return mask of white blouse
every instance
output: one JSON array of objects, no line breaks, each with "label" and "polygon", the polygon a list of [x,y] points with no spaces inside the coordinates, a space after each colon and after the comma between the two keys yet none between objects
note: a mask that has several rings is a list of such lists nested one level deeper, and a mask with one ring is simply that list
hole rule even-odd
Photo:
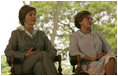
[{"label": "white blouse", "polygon": [[80,54],[81,57],[84,57],[86,55],[87,56],[94,57],[99,53],[109,53],[114,54],[113,51],[104,37],[101,32],[95,31],[92,30],[90,34],[85,34],[80,31],[75,32],[70,35],[70,44],[69,53],[72,57],[73,56]]}]

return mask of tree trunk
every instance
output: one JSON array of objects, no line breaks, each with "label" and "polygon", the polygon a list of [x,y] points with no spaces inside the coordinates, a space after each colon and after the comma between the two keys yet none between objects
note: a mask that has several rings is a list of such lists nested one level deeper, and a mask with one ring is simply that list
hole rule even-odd
[{"label": "tree trunk", "polygon": [[[51,42],[53,46],[54,45],[54,41],[57,34],[56,32],[58,29],[59,16],[61,11],[62,2],[60,1],[58,1],[57,6],[57,7],[58,8],[54,8],[54,5],[52,3],[53,15],[54,13],[53,18],[54,25],[52,34],[51,38]],[[54,10],[55,9],[56,9],[56,11]]]},{"label": "tree trunk", "polygon": [[26,3],[27,2],[23,1],[23,4],[26,5]]},{"label": "tree trunk", "polygon": [[32,5],[32,1],[31,0],[29,4],[30,4],[31,7]]}]

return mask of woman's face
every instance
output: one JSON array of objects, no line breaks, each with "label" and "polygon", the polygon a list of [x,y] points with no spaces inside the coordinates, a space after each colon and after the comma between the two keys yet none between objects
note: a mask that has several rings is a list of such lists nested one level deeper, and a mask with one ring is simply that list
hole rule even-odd
[{"label": "woman's face", "polygon": [[36,15],[35,11],[30,11],[32,12],[27,13],[25,17],[25,24],[29,26],[33,26],[35,23],[36,19]]},{"label": "woman's face", "polygon": [[92,19],[91,15],[86,16],[88,17],[82,18],[84,19],[80,22],[79,22],[81,26],[81,28],[83,28],[90,29],[92,25]]}]

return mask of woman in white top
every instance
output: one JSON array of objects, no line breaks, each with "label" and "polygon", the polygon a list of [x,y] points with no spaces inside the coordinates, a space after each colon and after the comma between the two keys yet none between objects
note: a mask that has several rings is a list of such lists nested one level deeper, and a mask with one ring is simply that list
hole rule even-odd
[{"label": "woman in white top", "polygon": [[82,66],[83,67],[81,67],[83,71],[88,73],[89,74],[95,75],[95,74],[99,75],[97,74],[109,74],[107,75],[113,74],[111,75],[115,74],[116,68],[115,69],[116,65],[116,59],[113,51],[104,37],[101,32],[91,30],[92,22],[92,16],[91,16],[92,14],[88,11],[81,11],[80,13],[79,11],[75,17],[75,26],[80,29],[81,30],[79,30],[75,32],[70,35],[70,47],[69,52],[70,56],[75,56],[79,54],[80,54],[80,56],[82,60],[81,62]]}]

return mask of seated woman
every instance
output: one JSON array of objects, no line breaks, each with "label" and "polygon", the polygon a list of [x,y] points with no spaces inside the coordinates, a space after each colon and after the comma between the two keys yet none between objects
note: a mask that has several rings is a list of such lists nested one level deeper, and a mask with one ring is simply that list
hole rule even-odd
[{"label": "seated woman", "polygon": [[70,35],[70,47],[69,52],[70,56],[75,56],[79,54],[80,54],[81,59],[82,59],[81,63],[81,67],[83,71],[88,73],[89,74],[95,75],[102,74],[115,74],[116,68],[116,59],[113,51],[104,37],[101,32],[95,31],[94,32],[91,28],[92,24],[92,16],[91,16],[92,14],[88,11],[82,11],[78,13],[77,14],[74,19],[75,19],[75,26],[80,29],[81,30],[79,30],[75,32]]},{"label": "seated woman", "polygon": [[58,74],[54,65],[53,61],[56,55],[57,51],[51,44],[51,43],[48,38],[45,34],[45,33],[39,30],[37,30],[33,27],[35,23],[36,19],[36,12],[35,8],[28,5],[24,5],[19,11],[19,20],[23,27],[20,29],[19,29],[12,31],[11,37],[7,46],[5,50],[5,54],[7,58],[8,62],[10,62],[10,56],[12,56],[13,55],[15,60],[14,67],[14,74],[31,74],[48,75],[54,75]]}]

